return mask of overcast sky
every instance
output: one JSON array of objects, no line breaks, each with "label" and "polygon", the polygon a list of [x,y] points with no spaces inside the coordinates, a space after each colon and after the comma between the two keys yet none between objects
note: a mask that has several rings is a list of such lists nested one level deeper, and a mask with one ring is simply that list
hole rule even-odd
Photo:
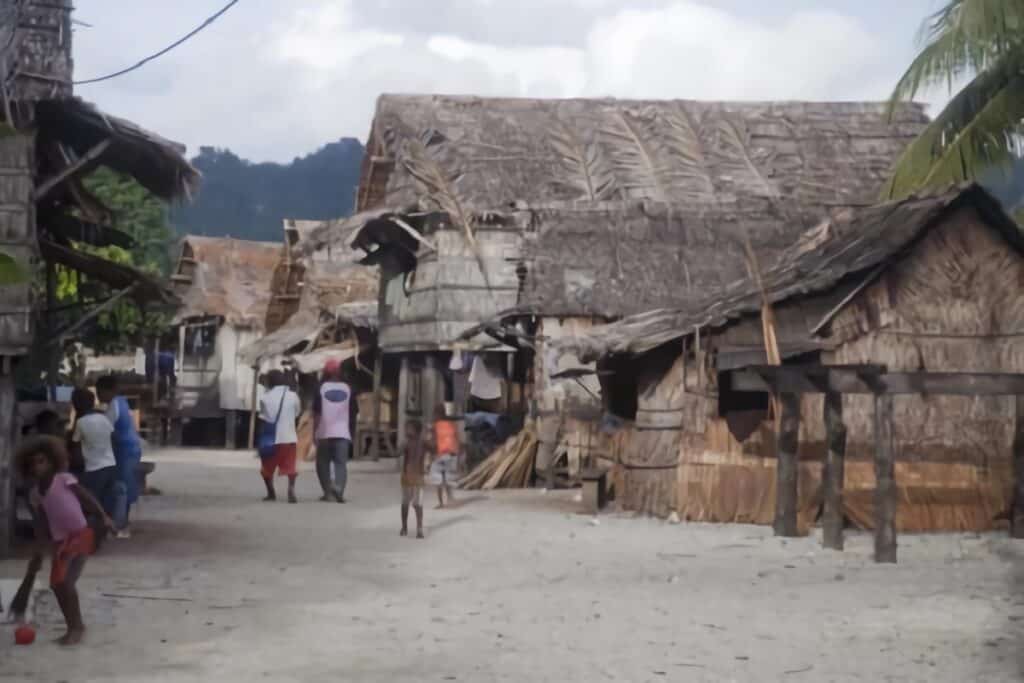
[{"label": "overcast sky", "polygon": [[[76,93],[108,110],[187,144],[192,154],[202,145],[224,146],[252,160],[287,161],[343,136],[366,138],[376,96],[384,91],[550,97],[593,96],[711,99],[884,99],[914,53],[920,21],[944,2],[932,0],[242,0],[222,18],[173,52],[124,77],[76,88]],[[90,78],[122,68],[176,40],[225,4],[227,0],[82,0],[74,18],[89,25],[75,28],[75,78]],[[927,99],[942,102],[946,93],[934,93]]]}]

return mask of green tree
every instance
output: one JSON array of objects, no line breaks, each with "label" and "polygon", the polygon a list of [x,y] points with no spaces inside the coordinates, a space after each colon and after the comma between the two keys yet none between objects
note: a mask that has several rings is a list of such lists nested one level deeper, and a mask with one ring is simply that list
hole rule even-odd
[{"label": "green tree", "polygon": [[896,86],[891,98],[891,106],[911,100],[923,91],[940,85],[952,89],[955,83],[970,79],[899,159],[884,192],[890,198],[904,197],[920,189],[977,179],[982,172],[994,166],[1008,164],[1020,148],[1021,125],[1024,120],[1024,0],[951,0],[948,4],[927,19],[922,29],[923,48]]},{"label": "green tree", "polygon": [[[85,180],[85,185],[114,215],[113,227],[132,236],[136,244],[129,250],[114,246],[100,247],[76,244],[76,248],[94,253],[115,262],[125,264],[157,277],[165,277],[170,271],[174,236],[168,222],[167,209],[165,204],[132,179],[102,167]],[[83,340],[86,344],[102,352],[124,351],[139,345],[145,338],[165,331],[169,322],[168,312],[151,308],[143,310],[133,301],[126,298],[98,317],[96,326],[88,326]],[[75,273],[62,269],[59,274],[57,297],[60,303],[76,300],[81,282]]]}]

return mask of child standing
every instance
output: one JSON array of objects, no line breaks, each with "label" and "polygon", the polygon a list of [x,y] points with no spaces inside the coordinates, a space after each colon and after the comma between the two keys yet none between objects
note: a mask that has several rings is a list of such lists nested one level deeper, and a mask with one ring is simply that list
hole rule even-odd
[{"label": "child standing", "polygon": [[434,434],[434,450],[435,456],[430,467],[431,484],[437,486],[438,505],[436,509],[444,509],[444,496],[447,495],[449,505],[455,503],[451,485],[457,474],[457,467],[460,448],[458,432],[456,423],[448,418],[443,405],[438,405],[435,410],[435,418],[433,426]]},{"label": "child standing", "polygon": [[107,375],[97,380],[96,389],[100,401],[108,405],[106,416],[113,428],[112,444],[118,472],[117,484],[119,496],[123,494],[125,515],[123,520],[118,520],[117,538],[130,538],[129,519],[131,506],[137,501],[139,494],[139,480],[138,471],[141,458],[141,443],[129,403],[124,397],[118,394],[118,384],[115,376]]},{"label": "child standing", "polygon": [[125,497],[119,494],[119,475],[112,443],[114,428],[105,414],[95,409],[95,397],[89,389],[77,388],[72,392],[72,402],[75,412],[75,422],[71,438],[72,444],[80,448],[84,469],[80,478],[82,484],[102,505],[106,513],[114,519],[119,528],[124,526],[126,521]]},{"label": "child standing", "polygon": [[[51,542],[52,552],[50,583],[66,622],[68,632],[57,642],[62,645],[73,645],[80,642],[85,632],[76,585],[88,556],[95,551],[95,538],[93,529],[87,525],[83,508],[100,517],[108,528],[113,528],[113,522],[104,512],[98,501],[67,471],[68,454],[61,441],[50,436],[39,436],[28,440],[17,450],[16,463],[21,475],[33,482],[30,497],[36,523],[36,536],[39,542],[48,537]],[[43,552],[37,551],[30,562],[30,567],[38,567]]]},{"label": "child standing", "polygon": [[422,492],[424,484],[424,470],[426,455],[426,449],[422,436],[422,424],[415,420],[408,420],[405,429],[405,443],[403,449],[401,479],[402,495],[401,512],[402,526],[400,536],[408,536],[407,520],[410,504],[415,510],[417,525],[417,539],[423,539],[423,519]]}]

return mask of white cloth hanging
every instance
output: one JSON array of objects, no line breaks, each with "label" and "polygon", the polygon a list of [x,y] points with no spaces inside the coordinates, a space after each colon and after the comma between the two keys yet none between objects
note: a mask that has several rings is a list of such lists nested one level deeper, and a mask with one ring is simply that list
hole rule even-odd
[{"label": "white cloth hanging", "polygon": [[472,367],[469,378],[470,390],[471,395],[482,400],[495,400],[501,398],[502,392],[502,378],[496,371],[485,362],[485,358],[482,354],[474,357]]}]

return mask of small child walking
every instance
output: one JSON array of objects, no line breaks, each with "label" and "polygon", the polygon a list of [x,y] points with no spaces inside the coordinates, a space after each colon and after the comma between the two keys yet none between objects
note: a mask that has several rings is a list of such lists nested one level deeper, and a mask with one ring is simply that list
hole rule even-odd
[{"label": "small child walking", "polygon": [[426,447],[423,441],[422,426],[418,420],[408,420],[405,429],[405,441],[402,457],[401,484],[402,491],[401,514],[402,525],[400,535],[408,536],[408,516],[410,504],[414,509],[417,523],[417,539],[424,539],[422,496],[424,484],[424,472],[426,457]]},{"label": "small child walking", "polygon": [[452,484],[457,476],[460,447],[457,425],[454,421],[449,419],[443,405],[438,405],[435,410],[435,418],[433,426],[433,451],[435,455],[430,466],[430,483],[437,487],[438,504],[436,509],[443,509],[445,505],[444,497],[447,496],[449,506],[455,502],[452,492]]},{"label": "small child walking", "polygon": [[[63,443],[54,437],[38,436],[28,440],[17,450],[15,462],[22,477],[32,482],[30,498],[36,524],[36,539],[41,544],[48,537],[51,548],[51,565],[50,584],[66,622],[67,633],[56,642],[62,645],[74,645],[80,642],[85,632],[76,585],[87,559],[95,550],[95,537],[93,529],[86,523],[85,510],[101,519],[109,530],[114,528],[113,522],[96,499],[67,471],[68,455]],[[31,571],[40,565],[43,551],[40,547],[34,554],[29,566]]]}]

